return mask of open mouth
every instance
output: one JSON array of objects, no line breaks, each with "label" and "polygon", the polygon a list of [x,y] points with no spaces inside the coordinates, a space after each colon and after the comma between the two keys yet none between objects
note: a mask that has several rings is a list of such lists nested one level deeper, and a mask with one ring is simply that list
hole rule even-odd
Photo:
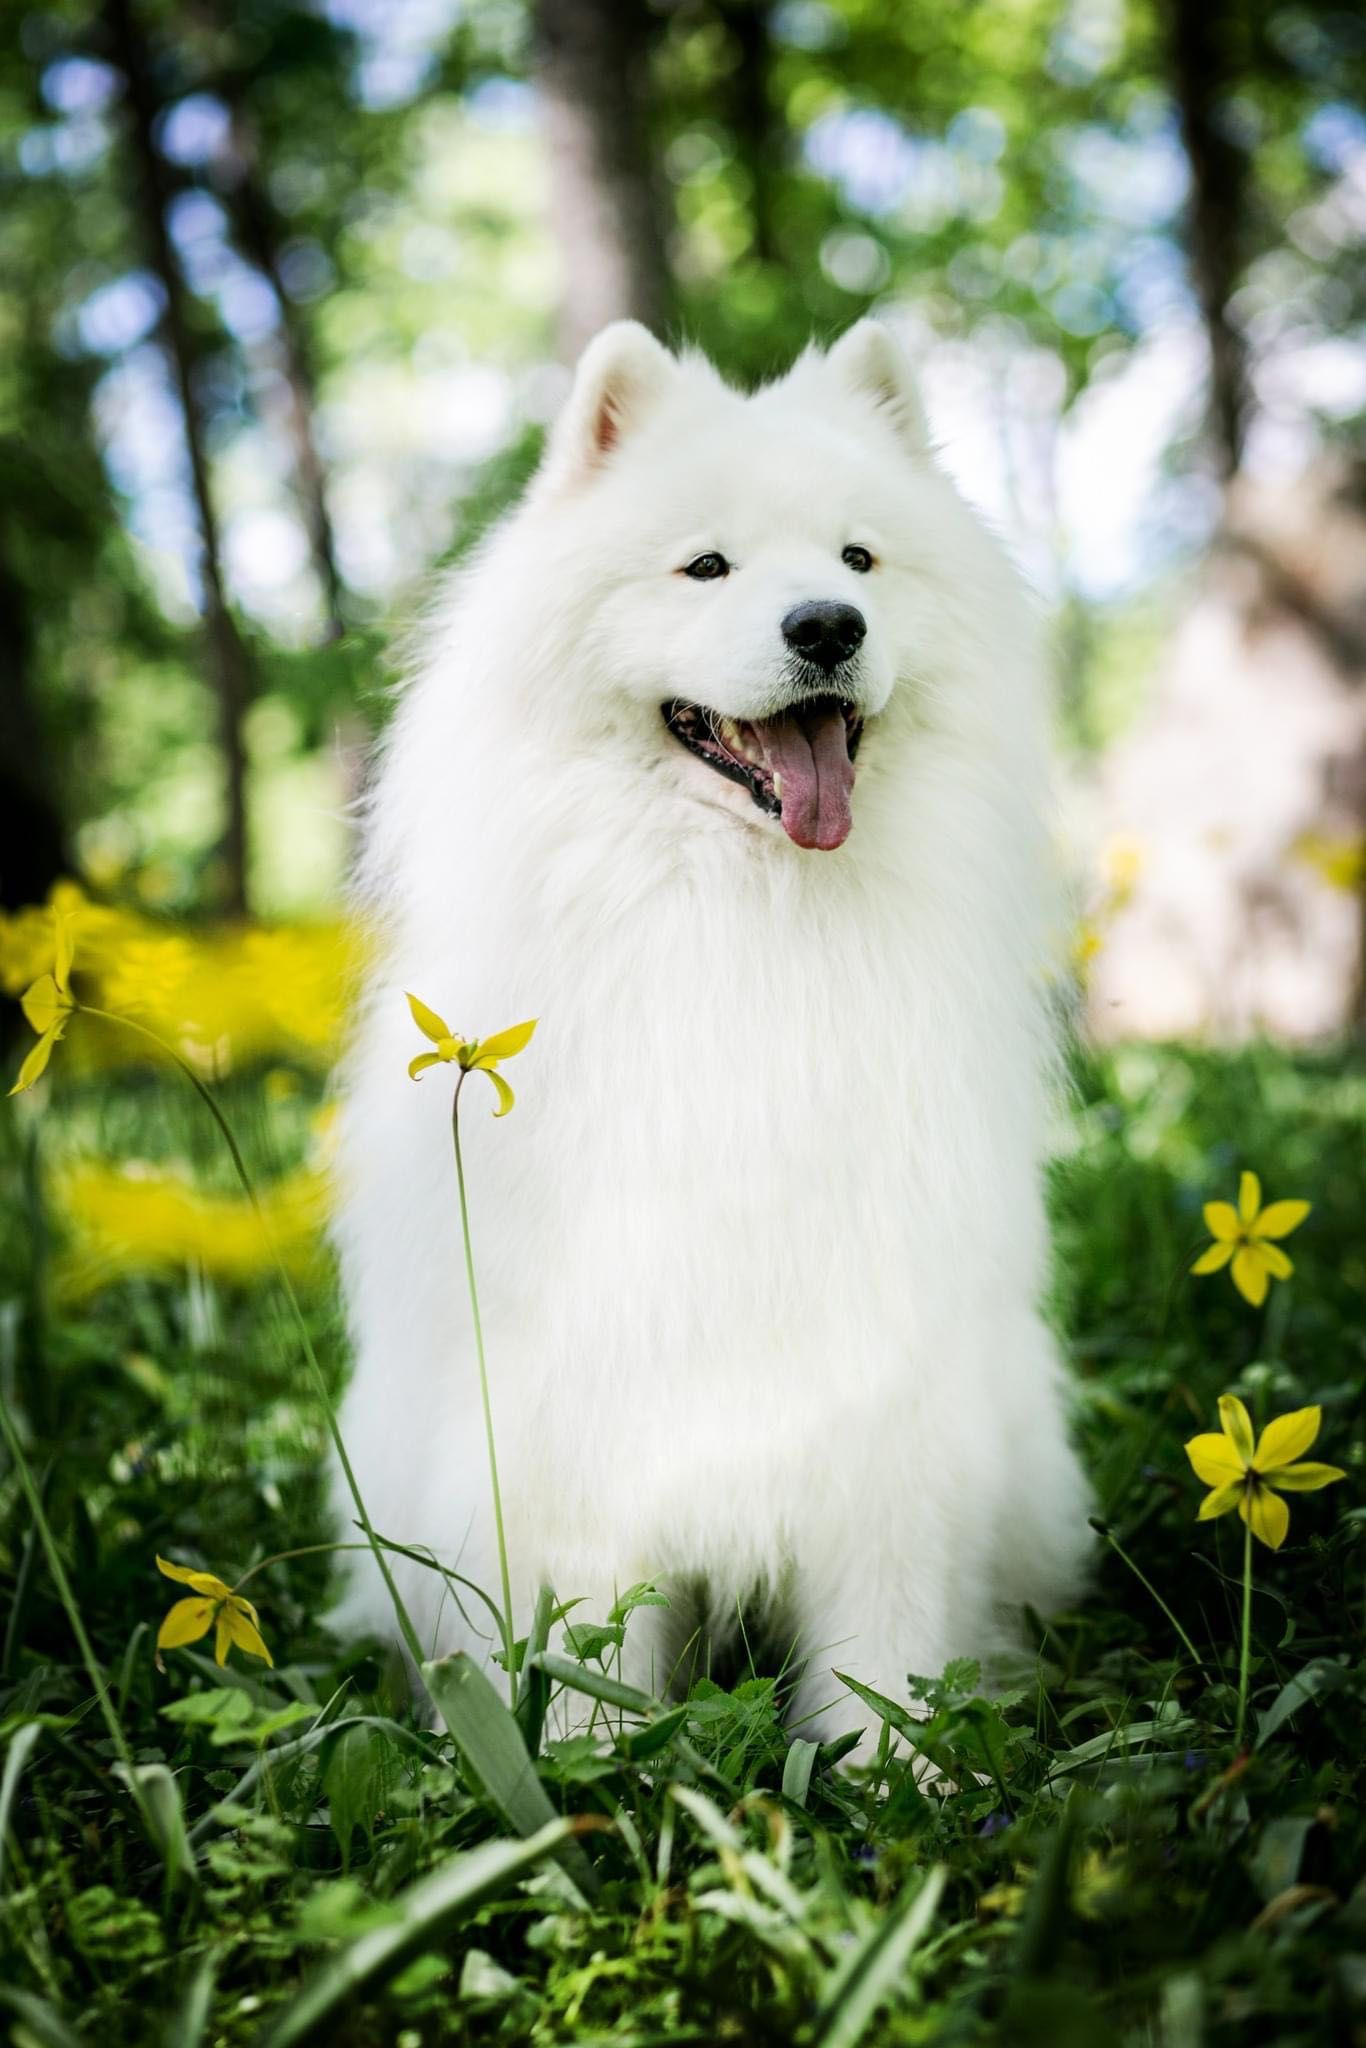
[{"label": "open mouth", "polygon": [[828,695],[803,700],[773,718],[751,721],[728,718],[707,707],[676,698],[660,707],[666,726],[679,742],[715,771],[746,788],[758,809],[779,819],[792,842],[805,849],[833,850],[843,843],[852,827],[851,798],[855,776],[854,761],[863,729],[863,717],[849,701]]}]

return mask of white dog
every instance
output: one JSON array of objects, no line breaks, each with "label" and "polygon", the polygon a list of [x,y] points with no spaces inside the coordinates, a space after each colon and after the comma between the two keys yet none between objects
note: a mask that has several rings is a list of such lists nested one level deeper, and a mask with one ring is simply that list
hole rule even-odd
[{"label": "white dog", "polygon": [[[1060,1368],[1037,1306],[1046,1248],[1039,1159],[1049,1066],[1045,708],[1030,608],[1009,566],[934,462],[911,376],[885,329],[867,321],[751,397],[626,322],[591,344],[530,494],[459,575],[435,618],[387,745],[370,822],[365,888],[381,947],[344,1090],[340,1246],[357,1361],[342,1424],[374,1525],[497,1593],[498,1575],[451,1147],[449,1066],[412,1085],[409,988],[471,1038],[538,1016],[536,1039],[511,1071],[517,1110],[495,1123],[492,1091],[475,1075],[462,1096],[462,1128],[519,1629],[542,1581],[601,1620],[619,1589],[652,1578],[671,1600],[631,1618],[624,1675],[662,1691],[687,1647],[734,1639],[742,1609],[803,1659],[792,1718],[827,1737],[870,1720],[835,1669],[894,1695],[956,1654],[989,1655],[1023,1600],[1046,1612],[1075,1589],[1086,1544],[1085,1490],[1065,1434]],[[426,1641],[489,1657],[488,1616],[415,1564],[400,1579]],[[368,1561],[354,1582],[347,1621],[392,1627],[382,1588]]]}]

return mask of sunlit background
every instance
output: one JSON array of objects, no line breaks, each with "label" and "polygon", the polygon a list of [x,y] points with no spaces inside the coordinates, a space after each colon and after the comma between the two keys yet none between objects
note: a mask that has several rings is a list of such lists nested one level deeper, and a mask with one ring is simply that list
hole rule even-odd
[{"label": "sunlit background", "polygon": [[[44,900],[58,876],[76,876],[94,899],[155,915],[325,919],[336,913],[367,744],[386,713],[388,638],[526,475],[578,345],[606,317],[635,312],[749,379],[871,309],[894,324],[915,356],[946,465],[1008,537],[1052,618],[1064,773],[1060,851],[1077,903],[1070,953],[1098,1035],[1334,1037],[1359,1015],[1366,800],[1366,504],[1355,434],[1366,406],[1361,244],[1366,215],[1365,24],[1347,9],[1234,0],[1010,0],[920,8],[891,0],[318,0],[10,6],[0,22],[0,649],[4,670],[0,863],[5,908]],[[3,967],[12,990],[27,966],[12,942]]]}]

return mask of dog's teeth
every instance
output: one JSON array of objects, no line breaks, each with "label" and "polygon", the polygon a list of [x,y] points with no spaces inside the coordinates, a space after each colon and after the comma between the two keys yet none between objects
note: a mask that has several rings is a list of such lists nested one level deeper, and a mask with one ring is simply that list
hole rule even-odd
[{"label": "dog's teeth", "polygon": [[731,750],[739,753],[741,744],[739,730],[734,720],[722,716],[718,721],[719,735]]},{"label": "dog's teeth", "polygon": [[781,775],[775,772],[772,778],[772,783],[774,796],[780,800],[782,795],[782,779]]}]

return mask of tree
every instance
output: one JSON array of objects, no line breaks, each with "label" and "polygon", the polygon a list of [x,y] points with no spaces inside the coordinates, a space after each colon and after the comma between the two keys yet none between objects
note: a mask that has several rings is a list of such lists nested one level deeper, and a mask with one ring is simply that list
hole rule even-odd
[{"label": "tree", "polygon": [[561,354],[573,360],[593,333],[613,318],[634,317],[661,332],[668,323],[670,293],[659,203],[647,140],[648,66],[656,26],[649,8],[635,0],[537,0],[533,32],[533,63],[543,102],[544,136],[549,157],[552,217],[565,272],[560,328]]}]

